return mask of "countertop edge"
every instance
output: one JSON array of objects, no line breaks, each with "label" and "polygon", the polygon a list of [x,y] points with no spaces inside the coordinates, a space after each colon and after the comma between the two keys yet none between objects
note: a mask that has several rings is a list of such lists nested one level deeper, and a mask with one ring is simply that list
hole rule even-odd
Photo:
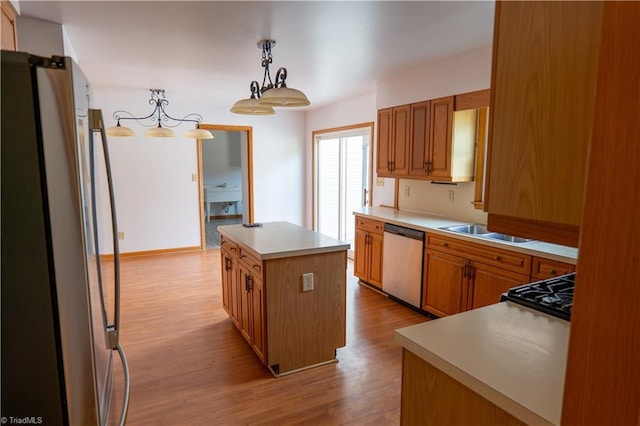
[{"label": "countertop edge", "polygon": [[261,260],[270,260],[291,257],[319,254],[337,252],[344,251],[348,250],[349,246],[348,243],[344,245],[339,245],[328,247],[317,248],[296,250],[272,253],[264,254],[255,251],[252,247],[247,247],[254,251],[260,256]]},{"label": "countertop edge", "polygon": [[[266,252],[252,245],[236,235],[232,232],[228,232],[224,227],[219,227],[218,232],[223,236],[241,246],[252,251],[263,261],[277,259],[310,255],[346,251],[349,249],[350,245],[336,239],[336,243],[324,244],[318,247],[303,247],[298,249],[276,250]],[[315,233],[313,231],[302,228],[303,232]],[[258,230],[262,228],[254,228]]]},{"label": "countertop edge", "polygon": [[403,334],[401,330],[395,330],[393,339],[403,347],[416,355],[426,362],[444,373],[513,416],[527,424],[546,425],[554,425],[550,421],[540,416],[498,391],[440,357],[412,340]]},{"label": "countertop edge", "polygon": [[[503,249],[525,254],[575,265],[577,264],[577,258],[560,254],[547,251],[536,247],[536,244],[552,244],[540,241],[521,244],[514,244],[506,242],[496,241],[492,241],[485,238],[462,234],[450,231],[439,229],[439,227],[433,227],[421,225],[408,221],[379,214],[369,211],[354,211],[352,215],[366,217],[392,224],[403,226],[439,235],[496,248]],[[421,213],[410,211],[396,210],[392,208],[379,206],[381,207],[368,207],[367,210],[378,209],[383,209],[391,215],[404,214],[415,217],[421,220],[433,220],[448,224],[441,226],[451,226],[471,223],[474,221],[464,221],[425,213]]]}]

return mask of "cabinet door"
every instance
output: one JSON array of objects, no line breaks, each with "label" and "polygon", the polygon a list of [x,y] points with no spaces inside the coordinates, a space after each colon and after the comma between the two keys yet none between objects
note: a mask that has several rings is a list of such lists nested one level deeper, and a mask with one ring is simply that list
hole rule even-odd
[{"label": "cabinet door", "polygon": [[493,304],[499,302],[502,294],[511,288],[529,282],[529,277],[527,276],[480,263],[474,263],[472,270],[472,287],[469,308],[477,308]]},{"label": "cabinet door", "polygon": [[369,283],[378,287],[382,287],[382,267],[383,245],[383,235],[381,234],[369,233],[368,256],[368,281]]},{"label": "cabinet door", "polygon": [[229,255],[226,251],[222,250],[221,253],[221,258],[222,293],[222,297],[223,307],[227,313],[231,316],[232,307],[231,298],[231,288],[233,285],[233,275],[231,272],[232,265],[231,264],[231,259]]},{"label": "cabinet door", "polygon": [[430,143],[429,162],[431,163],[429,175],[436,177],[452,177],[451,163],[452,149],[453,125],[453,96],[431,100],[431,123]]},{"label": "cabinet door", "polygon": [[517,2],[505,1],[496,3],[495,32],[492,75],[493,102],[490,109],[487,203],[489,228],[501,232],[577,247],[582,211],[587,153],[592,130],[600,35],[602,2]]},{"label": "cabinet door", "polygon": [[398,176],[404,176],[408,175],[408,163],[409,139],[411,134],[410,125],[410,104],[393,108],[393,117],[392,121],[393,129],[393,140],[391,144],[392,152],[391,164],[392,168],[392,174]]},{"label": "cabinet door", "polygon": [[354,275],[363,280],[367,281],[368,277],[367,270],[368,247],[367,240],[367,232],[356,227],[355,234],[354,263]]},{"label": "cabinet door", "polygon": [[425,259],[423,298],[423,309],[440,316],[444,316],[459,313],[466,309],[468,281],[464,274],[466,260],[463,258],[442,253],[428,249],[425,252]]},{"label": "cabinet door", "polygon": [[377,122],[378,130],[376,170],[379,176],[390,176],[390,163],[391,159],[390,154],[392,139],[392,108],[378,110],[378,118]]},{"label": "cabinet door", "polygon": [[240,330],[245,339],[250,343],[252,342],[252,338],[251,305],[250,278],[250,273],[243,264],[239,264],[240,279],[238,281],[241,285],[241,291],[239,295],[240,303],[240,309],[239,320]]},{"label": "cabinet door", "polygon": [[430,136],[430,101],[413,104],[411,104],[411,135],[409,143],[409,158],[410,162],[409,167],[409,174],[415,176],[426,176],[429,165],[429,157],[428,159]]},{"label": "cabinet door", "polygon": [[576,270],[574,265],[569,264],[562,262],[537,257],[533,257],[532,262],[532,271],[531,275],[532,281],[546,279],[570,273]]},{"label": "cabinet door", "polygon": [[264,362],[266,362],[266,327],[265,316],[264,295],[264,291],[262,279],[257,276],[252,276],[250,285],[251,303],[252,338],[251,343],[254,350],[259,357]]}]

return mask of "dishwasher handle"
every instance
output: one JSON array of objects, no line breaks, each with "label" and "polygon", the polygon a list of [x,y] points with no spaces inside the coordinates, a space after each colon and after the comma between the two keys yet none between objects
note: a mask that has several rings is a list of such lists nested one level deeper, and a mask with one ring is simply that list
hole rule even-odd
[{"label": "dishwasher handle", "polygon": [[390,233],[396,235],[421,241],[424,241],[425,233],[422,231],[417,230],[387,223],[385,223],[384,228],[384,233]]}]

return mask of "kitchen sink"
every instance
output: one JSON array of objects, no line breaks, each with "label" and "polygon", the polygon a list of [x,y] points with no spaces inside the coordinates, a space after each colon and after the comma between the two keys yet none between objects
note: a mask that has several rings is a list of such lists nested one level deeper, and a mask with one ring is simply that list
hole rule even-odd
[{"label": "kitchen sink", "polygon": [[483,238],[519,244],[520,244],[536,241],[531,239],[503,234],[489,231],[485,225],[475,224],[468,224],[464,225],[458,225],[439,228],[441,229],[463,234],[472,235]]},{"label": "kitchen sink", "polygon": [[514,236],[497,233],[489,233],[487,234],[481,235],[486,238],[520,244],[529,242],[533,242],[534,240],[521,237]]},{"label": "kitchen sink", "polygon": [[477,235],[481,235],[491,233],[487,229],[485,225],[471,224],[466,225],[459,225],[440,228],[451,231],[466,234]]}]

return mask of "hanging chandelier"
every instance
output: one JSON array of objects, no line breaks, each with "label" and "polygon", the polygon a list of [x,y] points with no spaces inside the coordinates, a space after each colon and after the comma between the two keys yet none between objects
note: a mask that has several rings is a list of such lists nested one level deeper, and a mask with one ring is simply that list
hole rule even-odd
[{"label": "hanging chandelier", "polygon": [[275,114],[273,107],[296,107],[309,105],[310,103],[305,94],[298,90],[287,87],[285,81],[287,76],[287,72],[286,68],[280,68],[277,70],[274,83],[271,78],[269,66],[272,62],[272,55],[271,50],[276,44],[275,40],[266,39],[258,42],[258,48],[262,50],[262,65],[264,72],[262,86],[256,81],[252,81],[250,85],[251,96],[249,98],[240,100],[235,103],[230,111],[237,114],[256,115],[268,115]]},{"label": "hanging chandelier", "polygon": [[[204,129],[200,129],[199,125],[203,118],[201,115],[194,113],[188,114],[181,118],[175,118],[169,115],[165,110],[165,106],[169,103],[166,97],[164,89],[149,89],[151,93],[149,103],[155,107],[149,115],[141,117],[137,117],[126,111],[118,111],[114,112],[113,117],[117,122],[116,126],[111,127],[107,129],[107,135],[112,136],[134,136],[135,134],[132,129],[121,125],[120,120],[135,120],[139,124],[150,129],[145,132],[145,136],[152,137],[174,137],[175,133],[170,129],[176,127],[181,124],[187,122],[196,123],[196,128],[185,133],[184,137],[199,139],[213,139],[214,137],[210,131]],[[150,124],[143,121],[147,119]]]}]

